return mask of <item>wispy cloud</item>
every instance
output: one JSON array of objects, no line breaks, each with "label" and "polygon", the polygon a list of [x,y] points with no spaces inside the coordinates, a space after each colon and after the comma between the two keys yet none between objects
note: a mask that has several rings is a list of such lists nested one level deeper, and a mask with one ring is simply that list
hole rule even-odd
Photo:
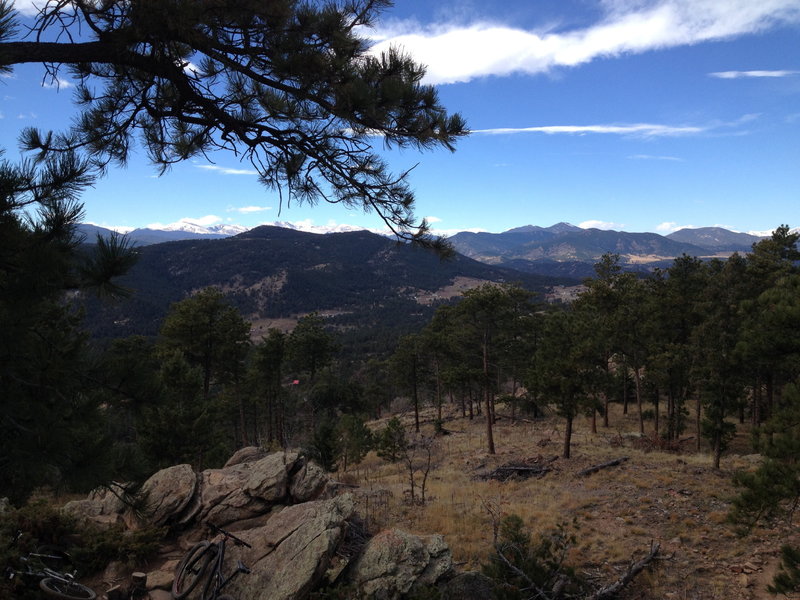
[{"label": "wispy cloud", "polygon": [[597,22],[585,28],[560,31],[549,25],[536,30],[526,30],[489,20],[466,23],[441,23],[424,26],[415,21],[389,22],[373,34],[375,54],[386,50],[391,46],[399,47],[427,66],[426,82],[437,84],[464,82],[483,76],[505,76],[514,73],[539,74],[560,67],[574,67],[598,59],[734,38],[763,31],[782,24],[800,22],[800,0],[725,0],[606,0],[601,4],[606,11]]},{"label": "wispy cloud", "polygon": [[248,214],[267,211],[272,210],[272,207],[266,206],[246,206],[244,207],[231,207],[226,210],[229,212],[237,212],[243,214]]},{"label": "wispy cloud", "polygon": [[610,222],[599,220],[588,220],[578,224],[578,227],[585,229],[594,228],[592,229],[609,230],[621,230],[625,228],[625,224]]},{"label": "wispy cloud", "polygon": [[681,158],[670,156],[661,156],[641,154],[627,156],[627,158],[634,160],[649,160],[664,161],[683,162],[683,159]]},{"label": "wispy cloud", "polygon": [[753,70],[749,71],[733,71],[713,72],[708,74],[709,76],[722,79],[755,78],[780,78],[794,76],[800,74],[800,71],[794,70]]},{"label": "wispy cloud", "polygon": [[[540,133],[549,135],[564,134],[571,135],[606,134],[645,138],[688,136],[702,134],[722,129],[735,129],[759,119],[760,114],[747,114],[732,121],[726,121],[716,120],[703,125],[676,125],[645,123],[623,124],[558,125],[553,125],[511,128],[507,127],[471,130],[471,134],[499,135],[508,134]],[[643,155],[636,155],[628,158],[672,160],[682,160],[675,157],[671,157]]]},{"label": "wispy cloud", "polygon": [[240,169],[223,167],[215,165],[194,165],[198,168],[220,173],[226,175],[258,175],[257,171],[253,169]]},{"label": "wispy cloud", "polygon": [[588,134],[609,134],[645,137],[669,137],[700,134],[708,130],[708,126],[677,126],[658,124],[602,124],[598,125],[557,125],[514,128],[497,128],[472,130],[472,134],[487,134],[491,135],[524,133],[565,134],[579,135]]}]

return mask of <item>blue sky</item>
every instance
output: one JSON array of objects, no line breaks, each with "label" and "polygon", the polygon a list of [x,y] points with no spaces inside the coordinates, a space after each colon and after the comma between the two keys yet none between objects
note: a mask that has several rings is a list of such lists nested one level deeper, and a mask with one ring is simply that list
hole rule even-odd
[{"label": "blue sky", "polygon": [[[668,233],[681,227],[722,226],[738,231],[767,232],[784,222],[797,228],[800,219],[800,0],[483,0],[432,1],[399,0],[368,35],[376,53],[393,43],[428,65],[428,81],[437,85],[444,105],[464,115],[473,135],[459,142],[457,152],[390,151],[385,154],[396,172],[417,164],[411,175],[419,217],[428,217],[439,231],[483,230],[497,232],[527,224],[546,226],[563,220],[584,227]],[[249,227],[278,220],[325,226],[339,223],[380,229],[378,218],[336,206],[279,206],[278,196],[260,187],[252,170],[229,154],[214,155],[214,164],[187,161],[159,178],[140,152],[127,168],[113,170],[84,196],[86,220],[100,225],[127,228],[189,220],[206,224],[234,223]],[[61,128],[72,116],[70,84],[43,88],[41,69],[26,65],[0,81],[0,142],[11,159],[20,127]],[[30,3],[17,0],[17,6],[24,10]]]}]

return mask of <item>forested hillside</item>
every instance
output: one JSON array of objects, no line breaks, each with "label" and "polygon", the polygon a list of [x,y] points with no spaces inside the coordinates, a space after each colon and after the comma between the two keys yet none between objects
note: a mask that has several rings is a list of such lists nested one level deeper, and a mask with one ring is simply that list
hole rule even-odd
[{"label": "forested hillside", "polygon": [[435,303],[448,301],[452,293],[436,294],[460,278],[474,282],[517,282],[533,291],[542,292],[557,283],[577,283],[577,279],[544,277],[485,265],[459,255],[444,260],[434,253],[364,231],[322,235],[300,232],[278,227],[263,226],[237,236],[219,240],[190,240],[139,247],[137,263],[119,283],[133,290],[131,297],[110,305],[88,298],[87,322],[96,337],[108,339],[133,334],[155,336],[170,305],[197,290],[212,286],[222,289],[231,303],[249,320],[267,329],[271,322],[317,311],[331,314],[329,322],[363,339],[378,337],[384,339],[383,350],[388,350],[399,334],[416,330],[431,316]]}]

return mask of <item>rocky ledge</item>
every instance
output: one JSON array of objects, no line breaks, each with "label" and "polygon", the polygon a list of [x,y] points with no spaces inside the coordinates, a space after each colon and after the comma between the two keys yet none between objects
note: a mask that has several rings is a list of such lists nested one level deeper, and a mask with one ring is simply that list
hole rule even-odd
[{"label": "rocky ledge", "polygon": [[121,523],[130,530],[147,526],[165,527],[171,538],[164,541],[174,549],[147,576],[150,598],[169,597],[172,573],[181,555],[196,542],[211,536],[207,524],[225,527],[252,547],[227,545],[226,570],[231,571],[240,560],[253,571],[235,578],[225,591],[242,600],[302,600],[318,589],[336,587],[347,590],[347,597],[383,600],[399,600],[422,586],[439,585],[443,596],[465,598],[462,578],[454,577],[450,550],[441,535],[422,537],[397,530],[384,530],[372,536],[366,534],[357,515],[352,492],[342,493],[322,469],[296,452],[267,453],[255,447],[238,451],[223,468],[196,472],[188,465],[178,465],[157,472],[143,486],[147,508],[134,511],[125,505],[113,488],[94,491],[87,498],[68,503],[63,509],[74,517],[104,526]]}]

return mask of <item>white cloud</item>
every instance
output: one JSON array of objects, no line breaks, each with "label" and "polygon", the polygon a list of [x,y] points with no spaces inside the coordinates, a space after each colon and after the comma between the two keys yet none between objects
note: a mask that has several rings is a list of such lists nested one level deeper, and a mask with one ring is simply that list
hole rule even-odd
[{"label": "white cloud", "polygon": [[537,30],[525,30],[487,20],[470,24],[446,23],[424,26],[414,21],[389,23],[371,36],[377,41],[372,50],[377,54],[393,46],[401,48],[427,67],[426,82],[436,84],[463,82],[488,75],[505,76],[514,73],[539,74],[560,67],[574,67],[597,59],[733,38],[766,30],[779,24],[800,22],[800,0],[679,0],[606,0],[603,4],[606,10],[602,19],[586,28],[561,31],[544,27]]},{"label": "white cloud", "polygon": [[693,225],[679,225],[675,222],[663,222],[656,226],[656,231],[661,232],[667,234],[683,229],[692,229],[697,228]]},{"label": "white cloud", "polygon": [[188,226],[197,225],[202,227],[206,227],[221,223],[223,219],[215,215],[207,215],[202,217],[192,218],[182,218],[175,222],[170,224],[152,223],[144,226],[145,228],[154,229],[167,229],[183,226]]},{"label": "white cloud", "polygon": [[442,219],[438,217],[434,216],[428,216],[424,219],[430,224],[442,222]]},{"label": "white cloud", "polygon": [[46,0],[15,0],[13,8],[26,16],[33,16],[39,13],[40,9],[46,4]]},{"label": "white cloud", "polygon": [[487,232],[487,230],[482,228],[452,229],[437,229],[433,228],[435,229],[431,229],[431,233],[436,236],[449,237],[461,232],[482,233]]},{"label": "white cloud", "polygon": [[625,228],[625,224],[621,224],[612,222],[608,222],[599,220],[588,220],[578,224],[578,227],[585,229],[591,228],[605,230],[621,230]]},{"label": "white cloud", "polygon": [[627,158],[634,160],[645,160],[668,161],[672,161],[683,162],[683,159],[681,158],[670,156],[664,156],[641,154],[627,156]]},{"label": "white cloud", "polygon": [[127,226],[119,226],[111,225],[89,221],[85,221],[85,224],[100,227],[114,231],[121,234],[125,234],[135,229],[135,227]]},{"label": "white cloud", "polygon": [[42,84],[42,87],[49,89],[57,89],[55,90],[73,88],[74,86],[71,82],[65,79],[57,77],[45,80]]},{"label": "white cloud", "polygon": [[626,135],[644,137],[670,137],[700,134],[711,128],[707,126],[677,126],[658,124],[619,124],[613,125],[601,124],[599,125],[557,125],[514,128],[495,128],[474,130],[470,133],[492,135],[526,133],[563,134],[582,135],[588,133]]},{"label": "white cloud", "polygon": [[735,71],[713,72],[708,74],[709,76],[724,79],[751,78],[779,78],[792,76],[800,74],[800,71],[792,70],[753,70],[749,71]]},{"label": "white cloud", "polygon": [[266,206],[247,206],[243,207],[232,207],[227,209],[228,212],[236,212],[244,214],[247,214],[272,210],[272,207]]},{"label": "white cloud", "polygon": [[222,167],[215,165],[194,165],[198,168],[220,173],[227,175],[258,175],[257,171],[253,169],[238,169],[232,168]]}]

